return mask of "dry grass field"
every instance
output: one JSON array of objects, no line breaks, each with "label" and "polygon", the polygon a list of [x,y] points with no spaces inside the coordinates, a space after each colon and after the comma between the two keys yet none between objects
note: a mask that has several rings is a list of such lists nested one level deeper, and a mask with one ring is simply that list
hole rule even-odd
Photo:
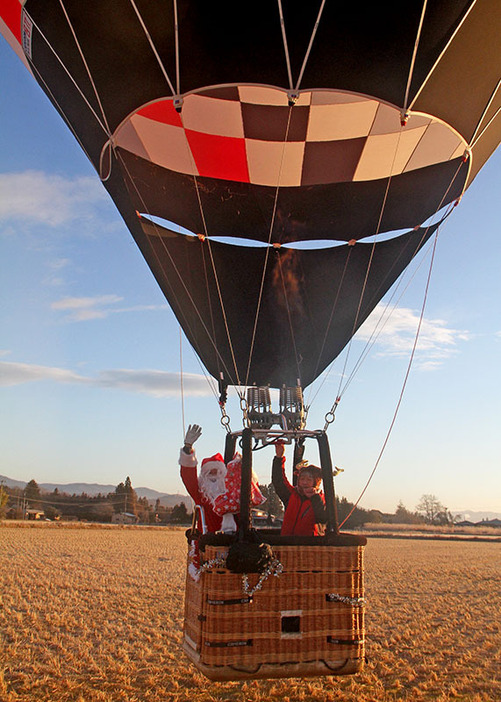
[{"label": "dry grass field", "polygon": [[183,607],[185,540],[183,531],[160,528],[65,527],[57,525],[15,527],[4,523],[0,528],[0,702],[181,702],[295,700],[375,702],[379,700],[456,700],[477,702],[501,700],[501,545],[497,543],[372,539],[366,549],[367,639],[368,662],[363,672],[355,677],[221,683],[210,683],[191,666],[180,649]]}]

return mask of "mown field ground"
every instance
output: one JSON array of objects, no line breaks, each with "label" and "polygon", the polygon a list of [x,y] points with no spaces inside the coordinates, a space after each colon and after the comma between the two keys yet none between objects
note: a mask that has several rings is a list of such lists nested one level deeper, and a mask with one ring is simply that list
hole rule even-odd
[{"label": "mown field ground", "polygon": [[185,541],[183,530],[152,528],[33,526],[15,527],[5,523],[0,526],[0,702],[181,702],[295,700],[375,702],[381,700],[455,700],[478,702],[501,700],[501,543],[392,539],[371,539],[366,549],[367,641],[368,662],[363,672],[354,677],[211,683],[194,669],[180,649],[183,612]]}]

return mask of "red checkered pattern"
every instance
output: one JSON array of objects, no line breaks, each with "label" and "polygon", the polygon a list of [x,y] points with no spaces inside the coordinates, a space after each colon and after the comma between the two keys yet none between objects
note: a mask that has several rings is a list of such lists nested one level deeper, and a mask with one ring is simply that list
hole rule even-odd
[{"label": "red checkered pattern", "polygon": [[245,182],[268,186],[298,186],[379,179],[449,160],[463,153],[466,144],[449,127],[426,116],[412,114],[405,127],[401,127],[399,110],[365,96],[331,91],[302,92],[296,104],[290,108],[286,92],[263,86],[234,86],[187,95],[184,99],[181,114],[175,110],[171,99],[163,99],[141,108],[117,131],[116,138],[118,145],[169,170],[212,178]]}]

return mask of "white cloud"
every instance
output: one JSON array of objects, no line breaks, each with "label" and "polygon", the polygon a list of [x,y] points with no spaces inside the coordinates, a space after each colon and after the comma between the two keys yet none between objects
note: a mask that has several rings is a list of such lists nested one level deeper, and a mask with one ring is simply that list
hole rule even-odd
[{"label": "white cloud", "polygon": [[[180,377],[178,373],[170,373],[162,371],[150,370],[139,371],[122,369],[101,372],[96,382],[101,386],[114,388],[118,388],[150,395],[154,397],[165,397],[180,396]],[[193,374],[183,374],[183,388],[185,395],[199,397],[206,396],[212,393],[204,376]]]},{"label": "white cloud", "polygon": [[66,284],[66,280],[60,275],[61,271],[67,268],[71,263],[70,259],[64,258],[51,260],[46,264],[49,271],[48,275],[43,280],[44,285],[50,286],[55,288],[60,287]]},{"label": "white cloud", "polygon": [[97,177],[77,177],[70,179],[37,171],[27,171],[19,173],[0,173],[0,221],[12,220],[44,224],[55,227],[67,224],[76,219],[93,217],[93,208],[110,200]]},{"label": "white cloud", "polygon": [[[102,371],[96,377],[87,377],[66,369],[20,363],[0,362],[0,386],[7,387],[33,382],[48,381],[64,384],[83,384],[93,387],[125,390],[132,393],[143,394],[158,398],[179,396],[180,390],[180,379],[179,374],[155,370],[133,370],[123,369]],[[191,374],[183,374],[183,386],[185,395],[197,397],[207,396],[213,394],[204,375]]]},{"label": "white cloud", "polygon": [[[357,333],[357,339],[368,342],[374,341],[379,350],[377,355],[392,356],[408,356],[412,350],[420,318],[420,312],[407,308],[394,308],[389,317],[383,304],[379,304]],[[439,367],[442,360],[457,352],[457,345],[459,341],[467,341],[472,337],[467,331],[450,328],[445,320],[423,318],[420,330],[416,351],[416,358],[421,369],[429,370]]]},{"label": "white cloud", "polygon": [[117,295],[111,294],[92,297],[66,297],[51,304],[52,309],[64,313],[64,318],[66,321],[77,322],[105,318],[112,314],[148,311],[162,309],[166,309],[168,305],[140,305],[128,307],[117,307],[115,306],[124,299]]},{"label": "white cloud", "polygon": [[43,380],[51,380],[60,383],[79,383],[86,382],[85,378],[65,369],[19,363],[4,362],[0,362],[0,385],[5,387]]},{"label": "white cloud", "polygon": [[122,301],[124,299],[116,295],[100,295],[102,296],[77,298],[75,297],[68,297],[52,303],[51,308],[65,313],[65,319],[69,321],[87,321],[93,319],[101,319],[107,317],[110,312],[110,306]]}]

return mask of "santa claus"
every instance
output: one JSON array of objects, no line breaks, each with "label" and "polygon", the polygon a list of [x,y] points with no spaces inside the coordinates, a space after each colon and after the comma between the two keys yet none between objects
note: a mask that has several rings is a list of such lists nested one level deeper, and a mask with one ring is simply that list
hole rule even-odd
[{"label": "santa claus", "polygon": [[[196,504],[203,507],[207,530],[211,532],[222,531],[226,533],[236,532],[236,524],[234,515],[239,513],[241,478],[241,457],[237,452],[226,468],[223,457],[218,453],[211,457],[203,459],[200,469],[200,473],[197,477],[197,467],[198,463],[193,446],[194,442],[200,437],[202,430],[199,425],[190,425],[185,437],[185,441],[180,453],[181,478],[189,494]],[[256,506],[262,503],[265,499],[259,489],[256,476],[253,472],[251,486],[251,503]],[[201,524],[197,526],[201,531]]]},{"label": "santa claus", "polygon": [[[196,504],[201,506],[204,510],[205,522],[208,531],[212,532],[221,531],[222,516],[214,511],[214,501],[225,492],[225,483],[226,467],[222,456],[218,453],[211,457],[203,459],[200,469],[200,473],[197,477],[197,468],[198,462],[193,445],[203,432],[199,425],[194,424],[189,426],[186,434],[184,444],[180,452],[179,463],[181,467],[180,471],[182,480],[190,496]],[[202,529],[199,523],[198,528]]]}]

